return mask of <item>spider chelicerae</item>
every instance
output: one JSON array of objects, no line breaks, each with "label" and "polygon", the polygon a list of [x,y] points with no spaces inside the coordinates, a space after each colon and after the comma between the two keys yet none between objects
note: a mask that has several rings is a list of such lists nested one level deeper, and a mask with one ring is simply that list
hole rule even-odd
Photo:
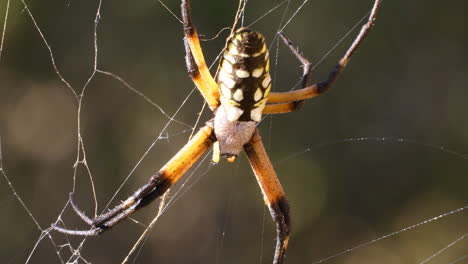
[{"label": "spider chelicerae", "polygon": [[187,144],[143,186],[127,199],[109,211],[92,219],[77,207],[71,193],[70,200],[72,207],[82,220],[92,227],[88,230],[71,230],[54,225],[53,229],[66,234],[88,236],[97,235],[112,227],[165,193],[207,150],[213,147],[213,161],[217,163],[224,156],[229,162],[233,162],[243,148],[246,153],[260,187],[266,204],[276,225],[277,236],[273,264],[284,263],[290,232],[290,222],[289,207],[285,194],[266,152],[256,126],[263,114],[275,114],[292,112],[299,109],[303,104],[304,100],[320,95],[331,87],[372,28],[381,0],[375,0],[367,22],[349,48],[324,81],[308,86],[310,71],[310,63],[294,48],[292,42],[281,32],[277,33],[303,65],[302,88],[289,92],[269,92],[272,86],[269,71],[269,54],[263,35],[248,28],[243,27],[233,31],[229,37],[221,59],[218,73],[214,79],[206,65],[196,29],[192,21],[190,0],[182,0],[181,6],[185,38],[186,62],[188,73],[210,108],[216,116],[198,131]]}]

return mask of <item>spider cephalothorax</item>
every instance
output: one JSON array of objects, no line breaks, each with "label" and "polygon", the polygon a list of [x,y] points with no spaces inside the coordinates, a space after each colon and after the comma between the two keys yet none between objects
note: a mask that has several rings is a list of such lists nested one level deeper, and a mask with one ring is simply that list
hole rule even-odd
[{"label": "spider cephalothorax", "polygon": [[219,161],[218,153],[223,156],[227,157],[232,162],[252,136],[256,123],[260,121],[267,98],[271,88],[271,80],[269,72],[269,56],[263,35],[246,28],[240,28],[236,32],[228,41],[227,47],[220,61],[219,73],[217,77],[217,81],[219,89],[221,106],[217,110],[215,115],[214,130],[219,143],[215,143],[214,161]]},{"label": "spider cephalothorax", "polygon": [[330,73],[327,79],[319,83],[307,86],[310,72],[310,63],[294,47],[289,39],[281,31],[279,35],[304,67],[301,89],[283,93],[271,92],[271,79],[269,73],[269,59],[265,39],[262,35],[247,28],[239,28],[228,40],[220,63],[219,74],[215,80],[209,71],[205,61],[196,30],[191,18],[190,0],[182,0],[182,14],[184,27],[187,69],[190,76],[210,108],[215,114],[214,122],[210,121],[196,133],[182,149],[156,173],[152,176],[148,182],[127,199],[109,211],[91,219],[84,214],[70,197],[70,203],[75,211],[91,228],[87,230],[71,230],[53,225],[54,229],[66,234],[91,236],[99,234],[115,225],[163,194],[184,175],[187,170],[214,144],[213,159],[217,163],[221,155],[225,156],[229,161],[233,161],[240,151],[244,149],[276,227],[277,238],[273,263],[280,264],[284,261],[290,233],[290,219],[288,203],[283,189],[264,147],[256,124],[261,120],[262,114],[277,114],[295,111],[302,105],[301,101],[320,95],[331,87],[371,29],[381,0],[375,0],[369,19],[345,54]]}]

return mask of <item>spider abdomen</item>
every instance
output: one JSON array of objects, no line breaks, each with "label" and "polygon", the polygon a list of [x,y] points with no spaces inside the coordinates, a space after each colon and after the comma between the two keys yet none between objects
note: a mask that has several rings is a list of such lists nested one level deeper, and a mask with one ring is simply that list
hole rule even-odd
[{"label": "spider abdomen", "polygon": [[239,28],[228,42],[227,48],[220,62],[220,69],[217,78],[220,94],[220,98],[221,104],[224,108],[229,121],[250,121],[259,122],[271,87],[271,80],[269,72],[269,56],[263,35],[246,28]]}]

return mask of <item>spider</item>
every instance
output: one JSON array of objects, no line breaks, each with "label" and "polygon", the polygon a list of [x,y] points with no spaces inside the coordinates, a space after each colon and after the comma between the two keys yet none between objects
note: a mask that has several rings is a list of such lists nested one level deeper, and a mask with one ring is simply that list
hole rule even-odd
[{"label": "spider", "polygon": [[243,27],[236,30],[228,37],[217,75],[213,78],[206,64],[196,29],[192,21],[190,0],[182,0],[181,8],[183,17],[184,41],[186,53],[186,64],[188,73],[215,116],[202,127],[184,147],[143,186],[127,199],[109,211],[91,220],[73,201],[73,193],[70,194],[70,204],[79,217],[90,226],[90,230],[71,230],[54,225],[53,229],[66,234],[88,236],[101,234],[165,193],[209,148],[213,147],[213,161],[217,163],[224,156],[229,162],[233,162],[243,148],[246,153],[260,187],[265,202],[276,225],[276,243],[273,264],[283,263],[289,239],[291,225],[290,220],[289,207],[285,194],[266,152],[256,125],[261,120],[262,114],[275,114],[291,112],[299,109],[303,104],[304,100],[320,95],[331,87],[372,28],[381,0],[375,0],[367,22],[347,51],[329,74],[328,78],[321,82],[307,86],[310,73],[310,63],[294,48],[292,43],[282,32],[278,33],[280,37],[303,65],[302,88],[289,92],[270,92],[271,82],[269,71],[269,56],[263,35],[248,28]]}]

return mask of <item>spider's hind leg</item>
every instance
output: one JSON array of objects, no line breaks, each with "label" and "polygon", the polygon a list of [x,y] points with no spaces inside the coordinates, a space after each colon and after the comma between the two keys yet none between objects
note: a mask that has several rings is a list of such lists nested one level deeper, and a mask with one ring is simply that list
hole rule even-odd
[{"label": "spider's hind leg", "polygon": [[291,226],[289,211],[289,206],[283,189],[281,185],[263,145],[258,130],[256,129],[252,138],[244,147],[246,153],[262,192],[265,203],[268,207],[273,220],[275,222],[277,235],[276,240],[276,244],[273,264],[279,264],[284,263],[286,252],[288,245]]},{"label": "spider's hind leg", "polygon": [[80,210],[74,202],[72,195],[69,199],[74,210],[80,217],[84,221],[91,227],[87,230],[73,230],[60,227],[56,225],[51,226],[53,229],[65,234],[87,236],[97,235],[111,228],[121,221],[127,218],[137,210],[147,205],[165,193],[176,181],[182,177],[185,173],[212,145],[216,138],[214,134],[213,128],[211,123],[207,123],[207,125],[199,130],[185,146],[162,168],[154,175],[153,175],[145,185],[137,190],[134,194],[109,211],[91,220],[82,210]]}]

